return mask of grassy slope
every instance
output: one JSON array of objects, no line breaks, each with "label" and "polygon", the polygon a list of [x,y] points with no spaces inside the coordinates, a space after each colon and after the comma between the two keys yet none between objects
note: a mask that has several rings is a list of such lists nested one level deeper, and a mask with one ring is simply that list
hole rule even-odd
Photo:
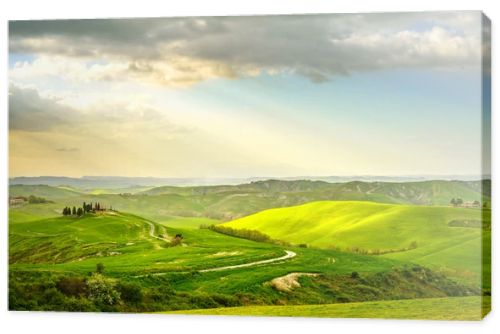
[{"label": "grassy slope", "polygon": [[218,224],[220,221],[203,217],[189,217],[169,216],[166,217],[158,217],[158,222],[163,225],[174,228],[189,229],[198,229],[202,225],[207,225]]},{"label": "grassy slope", "polygon": [[9,187],[9,196],[13,197],[20,196],[25,196],[34,195],[39,197],[43,197],[50,200],[55,199],[62,198],[66,198],[80,196],[81,193],[71,188],[65,187],[55,187],[44,185],[13,185]]},{"label": "grassy slope", "polygon": [[342,318],[379,318],[412,319],[457,320],[481,320],[481,297],[473,297],[434,298],[422,299],[368,302],[321,305],[273,306],[261,306],[208,309],[169,312],[167,313],[188,314],[221,315],[264,316],[321,317]]},{"label": "grassy slope", "polygon": [[449,227],[448,222],[455,219],[480,219],[481,211],[473,209],[382,204],[369,202],[324,201],[310,203],[293,207],[268,210],[223,224],[226,226],[239,229],[251,229],[260,231],[275,239],[288,241],[296,244],[303,243],[313,246],[324,248],[340,247],[342,249],[357,247],[368,250],[397,250],[407,248],[413,241],[419,246],[412,250],[387,254],[384,257],[413,261],[447,270],[464,272],[472,280],[478,279],[481,268],[481,230],[474,228]]},{"label": "grassy slope", "polygon": [[33,221],[43,219],[43,218],[58,217],[61,215],[63,205],[55,203],[41,203],[39,204],[24,204],[20,206],[12,207],[9,208],[9,223],[13,223],[27,221]]},{"label": "grassy slope", "polygon": [[146,191],[152,188],[153,187],[147,186],[133,186],[135,187],[117,188],[93,188],[79,191],[94,195],[107,194],[115,194],[126,193],[133,194]]},{"label": "grassy slope", "polygon": [[[38,275],[51,273],[57,275],[85,275],[95,269],[97,263],[104,263],[106,275],[138,283],[143,287],[154,288],[161,286],[172,288],[179,294],[194,294],[201,296],[219,294],[262,303],[272,304],[285,299],[287,303],[321,303],[328,299],[331,303],[344,292],[338,292],[335,286],[327,287],[324,282],[337,282],[342,276],[344,281],[354,270],[367,279],[369,274],[389,272],[403,264],[399,261],[377,257],[343,253],[335,250],[289,247],[284,248],[276,245],[255,242],[219,234],[208,230],[170,228],[130,214],[119,214],[89,215],[82,218],[60,217],[30,221],[10,222],[9,237],[10,273],[16,275]],[[263,283],[291,272],[314,272],[323,274],[317,283],[308,277],[301,280],[303,287],[286,296]],[[216,272],[196,273],[196,270],[237,264],[282,256],[285,248],[297,252],[297,257],[286,262],[269,265]],[[167,233],[171,236],[180,232],[184,237],[185,247],[169,247],[165,241],[153,238],[148,234],[153,223],[155,235]],[[188,303],[176,305],[177,309],[193,307]],[[161,272],[162,276],[133,276]],[[436,290],[434,296],[439,296],[443,293]],[[351,298],[361,298],[362,294]]]},{"label": "grassy slope", "polygon": [[368,200],[395,203],[405,203],[435,205],[447,205],[452,198],[460,197],[465,200],[481,200],[481,186],[486,190],[485,196],[489,198],[490,181],[445,181],[437,180],[433,181],[407,182],[400,183],[394,182],[367,182],[357,181],[342,183],[329,183],[321,181],[311,181],[305,180],[291,181],[267,180],[232,186],[173,187],[169,186],[153,188],[143,193],[148,195],[171,194],[197,194],[231,193],[235,194],[274,193],[286,194],[291,193],[299,193],[306,195],[316,193],[317,199]]},{"label": "grassy slope", "polygon": [[[333,250],[307,249],[292,247],[285,247],[226,236],[206,229],[174,228],[149,221],[131,214],[120,213],[116,215],[88,216],[82,218],[60,217],[32,221],[10,222],[9,241],[10,270],[40,270],[44,271],[86,273],[95,269],[96,264],[100,262],[104,264],[109,275],[120,276],[163,272],[177,273],[244,263],[282,256],[285,249],[294,250],[298,255],[293,260],[266,266],[254,267],[218,272],[203,273],[177,283],[176,288],[183,291],[228,292],[236,292],[251,289],[263,290],[262,283],[279,276],[296,271],[308,271],[322,273],[349,274],[353,271],[364,272],[374,272],[387,271],[401,263],[393,260],[345,253]],[[169,247],[167,242],[149,237],[150,223],[155,226],[154,235],[167,233],[170,237],[178,233],[183,235],[186,247]],[[149,279],[145,276],[146,285]]]},{"label": "grassy slope", "polygon": [[76,261],[95,254],[112,252],[121,244],[126,243],[130,240],[140,240],[148,238],[150,226],[146,220],[132,215],[115,213],[109,214],[87,215],[81,218],[69,217],[63,217],[11,222],[9,226],[9,258],[11,264],[20,263],[59,263],[69,261]]},{"label": "grassy slope", "polygon": [[[118,214],[90,215],[81,218],[67,217],[58,217],[39,220],[11,221],[9,225],[9,255],[11,269],[67,271],[86,272],[93,270],[98,262],[104,263],[109,273],[138,273],[164,271],[186,271],[214,266],[230,265],[283,255],[283,250],[274,246],[221,235],[208,230],[179,230],[164,226],[131,214],[117,213]],[[154,225],[154,235],[165,234],[171,236],[181,232],[188,247],[169,247],[168,242],[153,238],[149,235],[151,223]],[[238,251],[238,256],[212,256],[221,252],[232,253]]]},{"label": "grassy slope", "polygon": [[[365,182],[331,183],[316,181],[277,181],[269,180],[234,186],[186,187],[159,187],[129,196],[122,196],[109,190],[98,189],[94,192],[86,193],[78,193],[69,188],[42,186],[10,186],[10,194],[28,196],[32,194],[59,201],[62,205],[79,205],[83,202],[98,201],[105,205],[111,205],[120,211],[131,212],[147,218],[159,221],[171,216],[206,217],[221,220],[228,220],[252,214],[266,209],[296,205],[318,200],[352,200],[425,205],[447,205],[451,198],[461,197],[465,200],[481,200],[481,182],[445,181],[434,181],[403,183]],[[124,188],[123,192],[133,192]],[[487,185],[490,181],[484,181]]]}]

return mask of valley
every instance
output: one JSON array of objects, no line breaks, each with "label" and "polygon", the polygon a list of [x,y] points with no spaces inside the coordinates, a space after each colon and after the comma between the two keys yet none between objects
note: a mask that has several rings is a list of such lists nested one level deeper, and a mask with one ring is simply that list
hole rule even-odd
[{"label": "valley", "polygon": [[[472,182],[456,183],[446,187],[441,180],[431,187],[426,183],[417,185],[366,185],[361,183],[337,185],[314,181],[259,181],[254,184],[201,187],[161,187],[130,193],[84,191],[75,188],[35,185],[10,187],[12,197],[38,196],[47,200],[43,203],[23,203],[10,206],[9,227],[10,309],[136,312],[167,312],[193,309],[205,314],[257,314],[305,316],[316,312],[315,305],[327,304],[322,314],[341,317],[375,307],[381,301],[403,317],[408,313],[408,301],[441,307],[436,298],[450,303],[463,297],[471,309],[455,317],[476,320],[472,305],[489,294],[480,285],[489,289],[487,262],[481,267],[481,244],[488,241],[489,209],[464,208],[441,204],[443,193],[471,201],[489,199],[488,195],[482,195]],[[61,216],[62,207],[79,207],[84,203],[99,203],[108,209],[76,215]],[[110,304],[89,293],[95,280],[117,295]],[[449,222],[482,220],[484,227],[450,226]],[[419,314],[429,318],[447,317],[439,313]],[[290,288],[281,289],[278,280],[285,280]],[[411,204],[425,198],[425,204]],[[414,189],[403,194],[400,189]],[[392,317],[382,311],[381,316]]]}]

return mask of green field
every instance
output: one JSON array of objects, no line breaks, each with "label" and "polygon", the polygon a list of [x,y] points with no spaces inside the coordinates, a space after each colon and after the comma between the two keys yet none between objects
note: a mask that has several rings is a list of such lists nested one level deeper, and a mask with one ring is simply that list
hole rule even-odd
[{"label": "green field", "polygon": [[[185,271],[203,269],[208,265],[221,266],[262,259],[281,255],[283,251],[271,245],[258,243],[242,239],[228,237],[208,230],[184,230],[174,229],[130,214],[120,213],[108,213],[97,215],[88,215],[81,218],[65,217],[51,218],[35,221],[13,223],[10,227],[10,263],[12,271],[20,268],[31,270],[49,269],[58,272],[87,272],[93,270],[98,262],[103,263],[111,274],[130,272],[136,274],[144,274],[148,272],[173,271]],[[170,238],[177,233],[183,234],[185,247],[170,247]],[[231,253],[238,252],[238,256],[216,256],[217,253]],[[154,236],[166,236],[164,241],[149,235],[152,228]]]},{"label": "green field", "polygon": [[[481,268],[481,227],[461,227],[481,218],[481,210],[473,209],[360,201],[313,201],[299,206],[283,207],[313,198],[332,197],[330,185],[324,182],[297,182],[268,181],[236,186],[194,187],[162,187],[126,194],[101,188],[81,190],[66,187],[32,186],[11,186],[11,193],[20,196],[36,195],[48,199],[48,203],[12,205],[9,212],[9,308],[16,310],[55,310],[133,312],[148,312],[205,309],[209,312],[242,312],[249,314],[290,315],[388,317],[391,309],[397,308],[401,317],[445,319],[441,311],[463,296],[479,296],[481,270],[488,272],[488,258],[483,258],[485,268]],[[259,242],[214,231],[210,226],[257,230],[269,235],[274,240]],[[98,202],[112,210],[85,214],[81,217],[60,215],[64,206],[79,206],[84,202]],[[401,183],[391,190],[384,183],[368,187],[361,182],[341,186],[344,192],[360,188],[358,195],[378,187],[381,192],[362,195],[388,199],[388,193],[400,191]],[[105,302],[89,292],[97,278],[106,293],[116,292],[114,302]],[[455,318],[468,319],[478,310],[472,297],[462,303],[463,309],[456,312]],[[431,311],[410,313],[408,302],[421,303]],[[452,183],[451,188],[464,187],[474,194],[474,183]],[[434,196],[449,188],[438,182],[433,189]],[[297,275],[291,283],[286,280],[289,275]],[[247,216],[227,222],[231,217]],[[489,292],[489,280],[484,284]],[[266,210],[270,205],[279,207]],[[456,226],[447,225],[454,220]],[[293,256],[282,259],[287,253]]]},{"label": "green field", "polygon": [[231,228],[257,230],[275,239],[322,248],[337,248],[348,251],[365,252],[369,254],[379,254],[384,257],[404,260],[432,266],[445,270],[460,272],[479,283],[481,268],[481,228],[452,227],[447,224],[453,220],[481,220],[481,210],[475,209],[385,204],[371,202],[323,201],[285,208],[271,209],[223,224]]},{"label": "green field", "polygon": [[36,195],[72,206],[78,206],[85,202],[99,201],[120,211],[133,213],[157,221],[168,219],[172,216],[195,217],[203,217],[226,221],[252,214],[271,208],[286,207],[317,201],[329,200],[370,201],[384,203],[422,205],[449,205],[450,199],[459,197],[467,201],[480,200],[489,200],[489,192],[482,193],[483,187],[489,189],[490,181],[431,181],[400,183],[378,182],[364,182],[330,183],[319,181],[290,181],[268,180],[233,186],[168,187],[158,187],[141,191],[140,187],[131,188],[107,189],[100,188],[92,189],[76,189],[63,186],[57,187],[42,185],[12,185],[9,189],[9,196],[23,196]]},{"label": "green field", "polygon": [[479,320],[482,318],[481,311],[481,297],[456,297],[454,298],[437,298],[406,300],[353,303],[318,305],[278,306],[264,306],[242,307],[223,308],[185,311],[179,312],[169,312],[176,314],[220,315],[255,316],[311,317],[346,318],[377,318],[400,319],[424,319],[447,320]]}]

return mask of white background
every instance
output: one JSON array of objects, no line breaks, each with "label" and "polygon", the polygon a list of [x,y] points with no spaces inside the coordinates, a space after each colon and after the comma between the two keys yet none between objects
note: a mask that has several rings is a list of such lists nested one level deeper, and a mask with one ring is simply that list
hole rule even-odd
[{"label": "white background", "polygon": [[[0,118],[0,260],[0,333],[7,333],[141,333],[191,333],[195,332],[206,333],[297,333],[388,333],[480,333],[500,332],[500,310],[493,310],[483,322],[451,322],[338,319],[275,318],[147,315],[44,313],[7,312],[7,207],[8,151],[7,134],[8,130],[7,111],[8,74],[7,39],[7,20],[18,19],[99,18],[112,17],[222,15],[365,12],[443,10],[482,10],[492,19],[493,31],[493,172],[493,241],[498,240],[498,217],[497,210],[500,198],[496,196],[499,160],[499,136],[495,134],[497,119],[495,101],[499,94],[495,78],[498,73],[497,36],[496,22],[500,22],[500,1],[462,0],[447,1],[425,0],[404,1],[390,0],[363,1],[359,0],[341,1],[295,0],[253,0],[247,1],[227,0],[182,0],[178,1],[126,0],[111,1],[101,0],[42,0],[38,1],[16,0],[2,0],[0,6],[0,37],[1,41],[0,62],[1,79],[0,84],[1,113]],[[500,255],[497,247],[493,246],[493,309],[498,305],[497,281]]]}]

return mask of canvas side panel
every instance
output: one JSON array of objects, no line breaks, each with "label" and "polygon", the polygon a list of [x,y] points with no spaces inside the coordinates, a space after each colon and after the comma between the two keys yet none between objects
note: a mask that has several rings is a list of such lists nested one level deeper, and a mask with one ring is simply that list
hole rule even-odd
[{"label": "canvas side panel", "polygon": [[482,214],[483,220],[482,253],[482,316],[484,317],[491,311],[491,208],[491,117],[491,20],[483,13],[482,18],[482,99],[482,162],[483,188],[482,186],[483,202]]}]

